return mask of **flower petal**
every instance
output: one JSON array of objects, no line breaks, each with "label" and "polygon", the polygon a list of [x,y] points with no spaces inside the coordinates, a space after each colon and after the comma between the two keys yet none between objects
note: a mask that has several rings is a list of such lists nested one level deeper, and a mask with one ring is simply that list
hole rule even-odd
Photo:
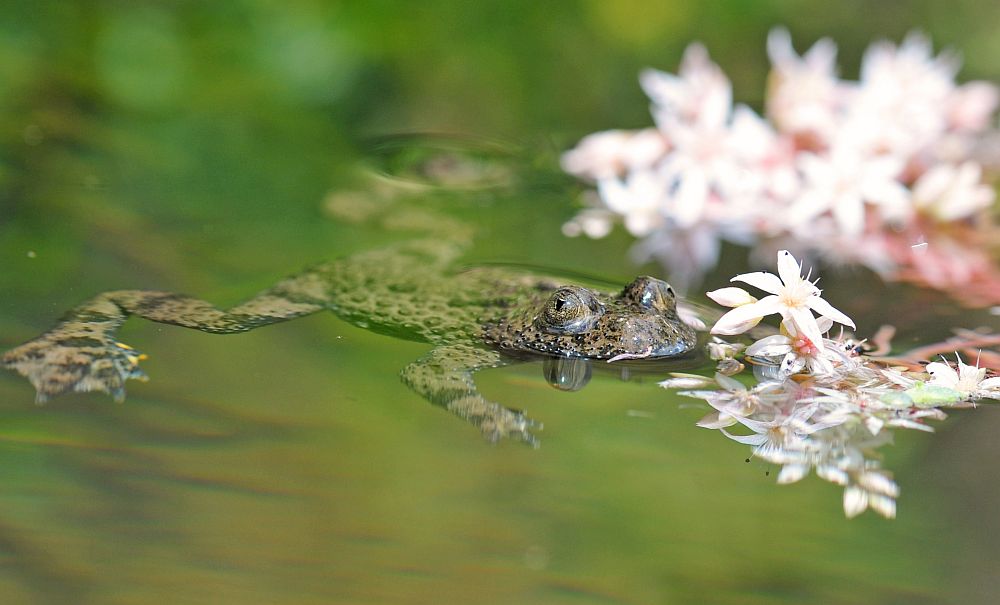
[{"label": "flower petal", "polygon": [[757,356],[755,355],[772,356],[783,355],[787,353],[791,350],[791,342],[789,338],[781,334],[776,334],[761,339],[749,346],[746,350],[746,355]]},{"label": "flower petal", "polygon": [[752,296],[746,291],[741,288],[733,287],[726,287],[705,293],[706,295],[718,304],[728,307],[736,307],[757,302],[758,299]]},{"label": "flower petal", "polygon": [[806,359],[797,355],[793,352],[789,352],[785,356],[782,361],[779,368],[779,375],[783,377],[789,377],[802,371],[806,365]]},{"label": "flower petal", "polygon": [[885,474],[878,472],[873,472],[869,471],[862,474],[859,479],[859,485],[866,489],[869,493],[876,493],[895,498],[899,496],[899,488],[897,484]]},{"label": "flower petal", "polygon": [[810,467],[806,464],[794,463],[784,465],[778,475],[777,480],[777,484],[787,484],[796,482],[805,477]]},{"label": "flower petal", "polygon": [[912,378],[905,376],[897,370],[885,369],[880,372],[888,380],[897,385],[907,388],[913,387],[918,381]]},{"label": "flower petal", "polygon": [[855,486],[850,486],[844,489],[843,502],[843,506],[845,514],[848,518],[852,518],[862,513],[868,506],[868,493],[862,488]]},{"label": "flower petal", "polygon": [[932,377],[928,384],[939,386],[943,386],[952,387],[958,384],[959,380],[959,375],[949,364],[940,362],[932,362],[927,365],[925,369]]},{"label": "flower petal", "polygon": [[816,467],[817,476],[825,480],[842,486],[847,485],[849,479],[848,474],[844,471],[831,464],[823,464]]},{"label": "flower petal", "polygon": [[797,335],[807,337],[820,353],[824,351],[822,336],[815,318],[808,309],[800,307],[791,307],[786,310],[790,317]]},{"label": "flower petal", "polygon": [[741,323],[727,324],[724,328],[720,328],[717,330],[714,326],[711,332],[712,334],[731,335],[741,334],[748,331],[756,326],[760,321],[761,317],[755,317]]},{"label": "flower petal", "polygon": [[734,393],[739,393],[746,392],[747,389],[745,385],[737,380],[719,373],[716,373],[714,377],[717,384],[727,391]]},{"label": "flower petal", "polygon": [[707,415],[697,422],[696,425],[702,428],[715,429],[721,429],[736,424],[736,420],[730,415],[716,411]]},{"label": "flower petal", "polygon": [[786,287],[798,282],[802,281],[801,274],[801,267],[792,254],[787,250],[779,250],[777,259],[778,275]]},{"label": "flower petal", "polygon": [[887,496],[875,494],[869,494],[869,507],[886,518],[893,519],[896,517],[896,503],[894,498]]},{"label": "flower petal", "polygon": [[776,275],[766,272],[754,272],[737,275],[729,281],[740,281],[758,288],[772,294],[778,294],[784,287],[780,279]]},{"label": "flower petal", "polygon": [[714,382],[710,379],[705,377],[693,375],[673,375],[672,377],[656,383],[661,387],[671,389],[696,389],[708,386]]},{"label": "flower petal", "polygon": [[735,435],[727,431],[723,428],[718,429],[727,437],[742,444],[757,446],[761,445],[767,441],[767,437],[764,435],[755,434],[746,436],[740,435]]},{"label": "flower petal", "polygon": [[981,368],[976,365],[970,365],[963,363],[960,357],[958,359],[958,368],[960,380],[961,382],[966,384],[971,383],[977,384],[981,382],[985,376],[986,372],[986,368]]},{"label": "flower petal", "polygon": [[713,327],[710,333],[728,335],[741,333],[753,326],[756,322],[747,327],[747,324],[753,320],[758,320],[764,316],[779,312],[781,307],[778,297],[772,295],[753,303],[739,306],[731,310],[721,317]]},{"label": "flower petal", "polygon": [[756,433],[766,438],[768,431],[777,425],[777,421],[766,421],[758,420],[744,416],[736,416],[737,421]]},{"label": "flower petal", "polygon": [[904,418],[895,418],[888,421],[886,424],[893,427],[913,429],[928,432],[934,432],[934,428],[932,426]]},{"label": "flower petal", "polygon": [[864,423],[868,430],[873,436],[877,436],[885,425],[885,421],[875,416],[868,416],[864,418]]},{"label": "flower petal", "polygon": [[[713,402],[720,398],[721,393],[717,390],[691,390],[687,391],[678,391],[677,395],[693,398],[702,399],[706,401],[711,405],[722,405]],[[671,387],[663,387],[667,389]]]},{"label": "flower petal", "polygon": [[864,214],[865,206],[864,200],[859,193],[853,192],[848,192],[838,196],[832,207],[832,213],[842,232],[849,237],[856,237],[860,235],[864,229],[864,222],[865,218]]},{"label": "flower petal", "polygon": [[813,295],[806,298],[806,304],[820,315],[852,328],[856,328],[855,324],[848,316],[832,306],[832,305],[817,295]]}]

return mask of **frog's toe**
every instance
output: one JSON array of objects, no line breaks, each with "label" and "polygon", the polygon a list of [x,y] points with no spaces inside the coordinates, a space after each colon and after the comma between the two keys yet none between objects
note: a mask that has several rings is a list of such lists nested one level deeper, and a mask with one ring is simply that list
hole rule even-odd
[{"label": "frog's toe", "polygon": [[148,376],[137,366],[147,356],[126,345],[110,340],[90,338],[58,339],[44,335],[4,354],[2,360],[3,366],[17,372],[28,379],[37,390],[36,401],[42,403],[55,396],[69,392],[101,391],[110,394],[117,402],[125,399],[125,382],[130,379],[146,380]]},{"label": "frog's toe", "polygon": [[534,448],[540,447],[540,440],[533,434],[532,430],[536,430],[540,431],[544,428],[542,423],[520,414],[520,421],[509,435],[513,439],[520,441]]},{"label": "frog's toe", "polygon": [[540,430],[544,427],[540,422],[533,420],[521,412],[512,410],[505,410],[505,413],[489,422],[484,422],[480,427],[485,437],[491,442],[495,443],[504,438],[516,440],[536,448],[541,444],[531,430]]}]

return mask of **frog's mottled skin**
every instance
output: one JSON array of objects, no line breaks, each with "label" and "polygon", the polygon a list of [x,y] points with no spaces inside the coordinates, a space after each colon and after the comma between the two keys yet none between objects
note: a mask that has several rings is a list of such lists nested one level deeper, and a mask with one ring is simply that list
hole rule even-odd
[{"label": "frog's mottled skin", "polygon": [[131,290],[105,292],[73,309],[54,329],[3,355],[3,364],[27,377],[37,389],[39,401],[69,391],[102,391],[123,400],[126,379],[144,377],[137,364],[145,356],[114,340],[115,331],[130,315],[213,333],[237,333],[328,309],[343,318],[365,328],[436,345],[428,355],[403,369],[402,379],[422,396],[476,425],[491,439],[507,436],[535,442],[528,430],[533,424],[523,414],[482,398],[472,379],[474,371],[502,365],[521,353],[604,359],[677,356],[695,345],[694,331],[678,319],[670,286],[650,278],[640,278],[619,294],[604,294],[578,287],[564,287],[558,280],[496,267],[454,271],[448,269],[462,250],[462,245],[438,240],[416,240],[322,265],[282,281],[244,303],[225,311],[197,298],[166,292]]}]

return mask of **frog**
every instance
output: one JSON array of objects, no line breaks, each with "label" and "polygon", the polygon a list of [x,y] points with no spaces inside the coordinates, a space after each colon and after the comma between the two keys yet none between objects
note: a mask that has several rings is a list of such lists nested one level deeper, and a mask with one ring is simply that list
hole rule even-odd
[{"label": "frog", "polygon": [[697,344],[696,330],[678,315],[677,296],[670,284],[650,276],[640,276],[618,291],[604,291],[554,276],[501,265],[462,267],[456,263],[465,248],[453,240],[426,238],[402,242],[320,264],[282,280],[240,304],[224,310],[202,299],[172,292],[148,290],[115,290],[99,294],[70,310],[54,328],[2,355],[3,366],[26,377],[36,389],[38,402],[69,392],[99,391],[123,402],[128,379],[148,379],[139,364],[147,355],[115,339],[115,332],[130,316],[219,335],[238,333],[328,310],[350,323],[375,332],[430,344],[433,349],[401,370],[402,381],[418,395],[472,424],[491,442],[509,438],[537,446],[534,430],[542,426],[523,412],[485,398],[475,385],[474,373],[532,358],[575,361],[601,360],[612,363],[632,359],[671,359],[688,355]]}]

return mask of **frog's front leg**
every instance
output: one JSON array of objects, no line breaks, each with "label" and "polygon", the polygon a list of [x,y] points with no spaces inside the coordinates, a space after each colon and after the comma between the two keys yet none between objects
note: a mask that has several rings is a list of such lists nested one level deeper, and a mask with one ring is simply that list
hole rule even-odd
[{"label": "frog's front leg", "polygon": [[120,401],[125,397],[125,382],[129,379],[146,378],[137,365],[146,356],[115,340],[115,331],[131,315],[157,322],[171,324],[217,334],[238,333],[309,314],[324,308],[327,301],[325,286],[318,274],[312,272],[286,279],[242,304],[227,310],[222,310],[203,300],[175,293],[140,290],[126,290],[105,292],[71,310],[54,328],[30,341],[5,353],[2,358],[2,365],[25,376],[36,388],[38,401],[70,391],[104,391]]},{"label": "frog's front leg", "polygon": [[540,424],[528,418],[522,413],[486,399],[480,394],[473,380],[473,373],[481,369],[499,367],[507,363],[497,352],[467,344],[451,344],[437,347],[426,356],[406,367],[402,372],[402,380],[416,392],[434,404],[439,405],[477,427],[487,439],[494,442],[505,437],[522,441],[533,446],[537,446],[537,439],[528,431],[533,428],[542,428]]}]

